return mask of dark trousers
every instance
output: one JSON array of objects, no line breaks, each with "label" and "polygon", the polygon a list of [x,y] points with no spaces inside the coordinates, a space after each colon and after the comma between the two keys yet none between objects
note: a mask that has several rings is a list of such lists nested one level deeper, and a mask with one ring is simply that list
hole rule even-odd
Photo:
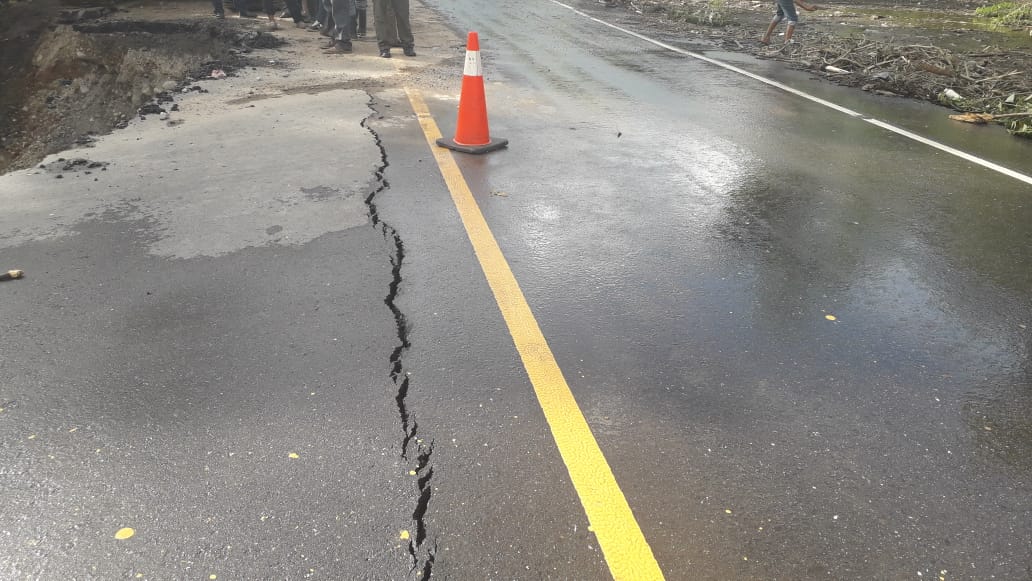
[{"label": "dark trousers", "polygon": [[409,0],[373,0],[374,6],[374,19],[379,49],[389,49],[394,32],[389,30],[387,10],[389,5],[393,10],[397,29],[397,36],[402,47],[409,48],[414,47],[414,39],[411,29],[409,10]]},{"label": "dark trousers", "polygon": [[362,37],[366,35],[367,25],[367,11],[363,8],[358,8],[356,15],[352,22],[351,31],[353,37]]},{"label": "dark trousers", "polygon": [[[302,22],[303,18],[300,0],[284,0],[288,11],[292,19],[295,23]],[[267,14],[272,14],[271,8],[272,6],[272,0],[264,0]]]},{"label": "dark trousers", "polygon": [[327,19],[327,25],[333,29],[331,35],[335,39],[346,44],[351,44],[351,34],[352,22],[355,16],[354,0],[331,0],[329,12]]},{"label": "dark trousers", "polygon": [[329,0],[318,0],[318,7],[315,16],[316,21],[320,23],[325,28],[329,26]]}]

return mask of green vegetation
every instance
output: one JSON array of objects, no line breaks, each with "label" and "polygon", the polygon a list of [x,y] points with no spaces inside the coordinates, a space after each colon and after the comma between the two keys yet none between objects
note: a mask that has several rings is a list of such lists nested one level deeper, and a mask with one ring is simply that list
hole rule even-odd
[{"label": "green vegetation", "polygon": [[1032,1],[1027,0],[1022,2],[1003,2],[975,9],[975,15],[989,19],[993,25],[1000,27],[1015,27],[1032,26]]},{"label": "green vegetation", "polygon": [[1006,124],[1010,133],[1017,136],[1028,138],[1032,138],[1032,124],[1026,122],[1014,121]]},{"label": "green vegetation", "polygon": [[[1014,115],[1015,117],[1001,119],[1002,123],[1012,135],[1028,138],[1032,138],[1032,94],[1023,97],[1012,93],[1009,97],[997,105],[998,115]],[[1026,114],[1023,116],[1019,115],[1022,113]]]},{"label": "green vegetation", "polygon": [[995,18],[1010,13],[1019,7],[1019,4],[1012,2],[1002,2],[997,4],[980,7],[975,10],[975,15],[977,16],[989,18]]}]

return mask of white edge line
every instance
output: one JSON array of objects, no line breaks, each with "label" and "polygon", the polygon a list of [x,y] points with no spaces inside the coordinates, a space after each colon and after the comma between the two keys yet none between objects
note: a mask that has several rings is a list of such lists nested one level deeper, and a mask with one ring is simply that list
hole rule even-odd
[{"label": "white edge line", "polygon": [[865,115],[773,80],[701,54],[685,50],[594,17],[557,0],[548,0],[590,20],[670,51],[697,59],[745,76],[853,117],[963,159],[1023,182],[1032,185],[1032,177],[914,133],[891,124]]}]

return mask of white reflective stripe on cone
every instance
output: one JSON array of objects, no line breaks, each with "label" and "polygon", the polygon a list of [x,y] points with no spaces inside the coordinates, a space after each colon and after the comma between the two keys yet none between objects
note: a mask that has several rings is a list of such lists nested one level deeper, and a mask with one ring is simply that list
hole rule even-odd
[{"label": "white reflective stripe on cone", "polygon": [[468,76],[483,77],[483,72],[479,51],[467,51],[464,72],[464,76]]}]

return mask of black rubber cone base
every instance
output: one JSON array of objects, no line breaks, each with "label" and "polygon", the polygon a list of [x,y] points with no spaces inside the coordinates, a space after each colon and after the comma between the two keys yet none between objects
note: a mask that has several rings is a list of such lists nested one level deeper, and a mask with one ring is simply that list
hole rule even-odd
[{"label": "black rubber cone base", "polygon": [[465,145],[456,143],[453,138],[442,138],[436,140],[437,145],[443,147],[456,151],[473,154],[482,154],[501,149],[506,147],[508,143],[508,139],[495,138],[491,138],[489,143],[485,145]]}]

